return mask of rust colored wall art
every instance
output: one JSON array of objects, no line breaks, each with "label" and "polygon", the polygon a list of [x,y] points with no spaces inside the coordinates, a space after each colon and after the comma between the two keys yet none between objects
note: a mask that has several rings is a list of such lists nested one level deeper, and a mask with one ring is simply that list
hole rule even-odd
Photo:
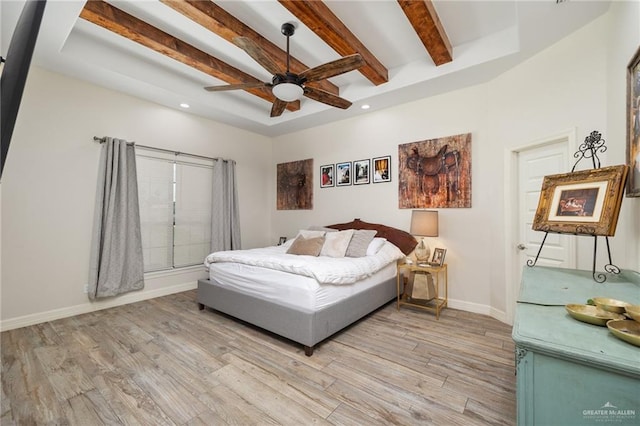
[{"label": "rust colored wall art", "polygon": [[415,142],[399,145],[399,153],[398,157],[399,165],[399,208],[471,208],[471,133]]},{"label": "rust colored wall art", "polygon": [[297,161],[277,164],[277,210],[311,210],[313,207],[313,160],[311,159]]}]

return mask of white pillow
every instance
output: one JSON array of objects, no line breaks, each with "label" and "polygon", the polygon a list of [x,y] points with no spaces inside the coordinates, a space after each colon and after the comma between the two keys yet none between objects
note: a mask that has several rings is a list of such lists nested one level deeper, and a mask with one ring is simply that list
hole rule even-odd
[{"label": "white pillow", "polygon": [[375,237],[368,246],[366,254],[367,256],[371,256],[377,254],[377,253],[382,247],[387,240],[384,238],[379,237]]},{"label": "white pillow", "polygon": [[320,255],[321,256],[335,257],[337,258],[345,256],[349,243],[355,230],[351,229],[337,232],[328,232],[324,235],[325,239]]}]

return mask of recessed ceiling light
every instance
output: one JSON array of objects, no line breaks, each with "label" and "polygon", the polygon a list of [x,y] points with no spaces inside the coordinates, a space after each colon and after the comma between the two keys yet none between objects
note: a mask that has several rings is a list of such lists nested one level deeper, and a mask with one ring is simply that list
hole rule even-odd
[{"label": "recessed ceiling light", "polygon": [[190,105],[186,103],[181,103],[180,106],[181,107],[186,109],[190,107]]},{"label": "recessed ceiling light", "polygon": [[361,107],[361,109],[365,110],[370,108],[370,105],[368,104],[363,104]]}]

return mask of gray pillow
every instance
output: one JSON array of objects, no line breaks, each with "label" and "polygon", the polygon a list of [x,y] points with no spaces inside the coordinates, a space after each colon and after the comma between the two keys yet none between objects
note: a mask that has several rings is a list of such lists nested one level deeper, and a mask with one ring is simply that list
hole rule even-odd
[{"label": "gray pillow", "polygon": [[288,254],[301,255],[317,256],[319,255],[324,243],[324,237],[305,238],[300,234],[293,242],[287,251]]},{"label": "gray pillow", "polygon": [[368,247],[371,242],[377,233],[377,230],[356,230],[353,235],[350,242],[345,255],[347,257],[362,257],[366,256]]}]

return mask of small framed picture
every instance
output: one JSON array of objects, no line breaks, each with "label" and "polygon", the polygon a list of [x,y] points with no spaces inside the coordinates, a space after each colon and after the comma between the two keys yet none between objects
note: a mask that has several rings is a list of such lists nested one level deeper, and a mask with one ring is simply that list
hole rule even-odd
[{"label": "small framed picture", "polygon": [[353,185],[367,184],[371,183],[370,182],[370,159],[365,160],[353,161],[354,176]]},{"label": "small framed picture", "polygon": [[332,187],[335,185],[334,178],[335,174],[334,173],[334,164],[324,165],[320,167],[320,187],[323,188]]},{"label": "small framed picture", "polygon": [[336,163],[336,186],[346,186],[351,185],[351,167],[353,163],[349,162]]},{"label": "small framed picture", "polygon": [[446,253],[446,249],[440,248],[435,248],[433,254],[430,264],[433,266],[442,266],[444,263],[444,261]]},{"label": "small framed picture", "polygon": [[373,183],[390,182],[391,180],[390,162],[391,158],[390,156],[385,156],[383,157],[379,157],[373,158]]}]

